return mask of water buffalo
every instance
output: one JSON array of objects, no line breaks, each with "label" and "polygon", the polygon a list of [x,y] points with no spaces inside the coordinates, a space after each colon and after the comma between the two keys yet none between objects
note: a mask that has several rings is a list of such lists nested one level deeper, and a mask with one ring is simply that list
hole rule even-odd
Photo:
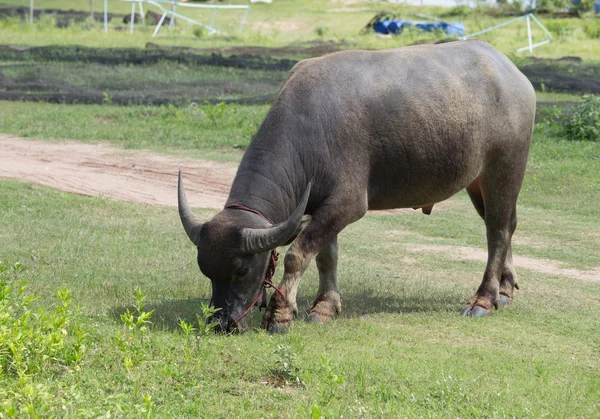
[{"label": "water buffalo", "polygon": [[291,71],[244,156],[234,180],[226,206],[210,222],[200,223],[189,209],[180,175],[178,191],[180,217],[187,234],[197,248],[199,269],[212,281],[212,303],[221,310],[216,316],[222,330],[243,329],[245,314],[263,297],[274,268],[273,249],[291,242],[284,260],[284,274],[265,311],[262,325],[272,332],[286,332],[297,312],[296,294],[300,278],[314,256],[318,268],[320,284],[316,298],[306,314],[309,321],[326,322],[342,309],[337,280],[338,233],[371,210],[414,207],[429,212],[432,206],[465,188],[487,229],[488,259],[482,283],[460,314],[476,317],[490,315],[494,309],[510,303],[517,285],[510,240],[517,224],[516,203],[523,179],[534,121],[536,98],[531,84],[509,59],[485,42],[472,40],[437,45],[416,46],[386,51],[344,51],[299,62]]}]

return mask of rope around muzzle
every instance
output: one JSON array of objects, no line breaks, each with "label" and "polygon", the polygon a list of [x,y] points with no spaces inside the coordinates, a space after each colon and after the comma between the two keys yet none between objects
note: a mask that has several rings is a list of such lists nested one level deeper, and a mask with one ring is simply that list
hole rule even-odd
[{"label": "rope around muzzle", "polygon": [[[283,291],[273,283],[273,277],[275,273],[278,262],[279,254],[274,248],[271,252],[271,256],[260,291],[256,298],[252,302],[248,308],[236,319],[232,322],[231,327],[242,320],[245,316],[249,314],[256,305],[261,300],[267,288],[272,288],[281,295],[284,295]],[[273,224],[271,220],[255,209],[249,208],[240,204],[231,204],[225,207],[227,209],[241,209],[258,215],[270,223]]]},{"label": "rope around muzzle", "polygon": [[284,294],[280,288],[276,287],[272,280],[278,261],[279,252],[278,254],[274,248],[271,252],[271,256],[269,265],[265,274],[265,277],[262,284],[260,292],[247,309],[236,319],[232,322],[232,326],[236,324],[244,318],[248,314],[249,314],[256,305],[261,299],[267,288],[272,288],[281,295],[283,296]]}]

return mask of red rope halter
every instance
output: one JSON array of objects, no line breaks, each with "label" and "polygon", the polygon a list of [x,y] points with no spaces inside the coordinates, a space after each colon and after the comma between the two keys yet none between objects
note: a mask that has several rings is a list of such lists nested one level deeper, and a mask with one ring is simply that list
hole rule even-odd
[{"label": "red rope halter", "polygon": [[[236,319],[232,322],[232,326],[240,321],[248,314],[249,314],[262,297],[266,289],[272,288],[281,295],[285,295],[282,290],[275,286],[272,280],[278,263],[279,252],[277,253],[276,249],[272,249],[271,255],[268,268],[267,268],[263,282],[259,293],[246,310]],[[273,224],[271,220],[258,211],[239,204],[231,204],[224,207],[227,209],[241,209],[258,215],[270,223]]]}]

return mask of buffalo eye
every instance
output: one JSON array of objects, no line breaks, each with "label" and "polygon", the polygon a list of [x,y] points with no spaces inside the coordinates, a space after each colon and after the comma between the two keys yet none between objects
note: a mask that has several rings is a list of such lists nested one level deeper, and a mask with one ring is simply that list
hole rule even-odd
[{"label": "buffalo eye", "polygon": [[236,276],[241,277],[245,276],[248,272],[248,270],[249,270],[247,266],[242,266],[236,270]]}]

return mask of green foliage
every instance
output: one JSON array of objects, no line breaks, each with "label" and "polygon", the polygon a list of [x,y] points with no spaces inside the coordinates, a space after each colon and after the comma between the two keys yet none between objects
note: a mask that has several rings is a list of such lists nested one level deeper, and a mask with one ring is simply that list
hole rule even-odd
[{"label": "green foliage", "polygon": [[234,104],[229,105],[223,102],[213,104],[207,101],[200,107],[200,108],[204,114],[216,127],[220,128],[220,124],[225,115],[229,112],[235,114],[236,112],[236,108]]},{"label": "green foliage", "polygon": [[592,94],[583,95],[583,103],[572,108],[572,115],[566,116],[563,122],[563,131],[566,139],[574,141],[600,141],[600,97]]},{"label": "green foliage", "polygon": [[43,309],[34,310],[31,305],[37,298],[28,294],[26,282],[19,278],[24,269],[19,262],[9,268],[0,264],[0,379],[4,375],[21,377],[22,378],[36,374],[54,364],[69,368],[77,366],[81,361],[86,349],[85,342],[86,334],[79,325],[79,307],[73,308],[70,290],[63,288],[56,292],[58,303],[53,312]]},{"label": "green foliage", "polygon": [[591,39],[600,39],[600,21],[594,21],[590,22],[586,22],[584,26],[584,31],[587,36]]},{"label": "green foliage", "polygon": [[538,0],[536,3],[536,12],[541,13],[549,13],[563,10],[567,8],[571,5],[571,1],[567,0]]},{"label": "green foliage", "polygon": [[318,37],[322,38],[326,36],[327,35],[329,31],[329,27],[325,26],[317,26],[315,29],[315,33]]},{"label": "green foliage", "polygon": [[113,339],[116,347],[119,348],[122,354],[122,365],[131,373],[132,369],[144,359],[147,354],[145,349],[149,341],[148,334],[148,326],[152,324],[151,319],[155,309],[148,312],[144,311],[145,305],[145,297],[139,288],[136,292],[136,301],[133,307],[135,311],[131,313],[130,308],[119,316],[124,327],[122,332],[117,332]]},{"label": "green foliage", "polygon": [[25,416],[34,417],[47,416],[55,397],[47,386],[36,382],[38,376],[51,370],[56,377],[79,370],[85,352],[88,335],[81,324],[80,307],[72,307],[71,292],[66,288],[62,288],[56,292],[57,303],[52,311],[42,307],[34,309],[31,304],[38,298],[29,294],[27,284],[21,277],[24,270],[22,265],[18,262],[9,268],[0,262],[0,402],[0,417],[16,418]]},{"label": "green foliage", "polygon": [[200,313],[196,315],[198,326],[198,333],[199,337],[212,335],[215,327],[220,323],[216,322],[211,322],[210,319],[222,308],[216,308],[201,302],[200,305]]},{"label": "green foliage", "polygon": [[194,36],[199,39],[203,39],[207,37],[208,33],[208,32],[205,27],[201,26],[196,26],[193,31]]},{"label": "green foliage", "polygon": [[575,27],[572,25],[570,20],[566,19],[556,19],[552,20],[546,20],[544,23],[545,27],[549,30],[554,37],[559,38],[563,38],[571,35],[574,31]]},{"label": "green foliage", "polygon": [[453,7],[449,8],[442,13],[441,12],[440,17],[446,18],[451,17],[466,17],[470,15],[474,11],[469,6],[463,5]]}]

